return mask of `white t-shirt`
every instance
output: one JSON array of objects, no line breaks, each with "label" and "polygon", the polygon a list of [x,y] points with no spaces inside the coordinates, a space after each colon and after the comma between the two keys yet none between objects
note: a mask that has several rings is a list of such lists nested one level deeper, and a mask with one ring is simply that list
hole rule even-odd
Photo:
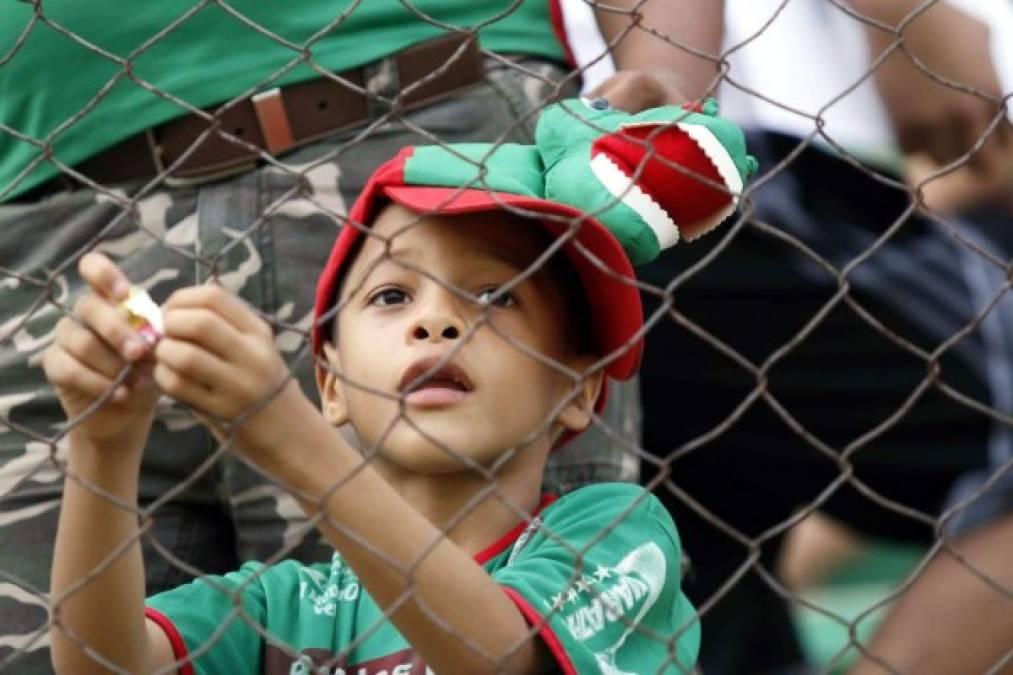
[{"label": "white t-shirt", "polygon": [[[895,146],[891,125],[874,84],[866,75],[869,63],[867,42],[860,24],[828,2],[777,2],[769,0],[726,0],[724,52],[728,52],[729,67],[728,78],[719,91],[723,113],[745,126],[777,131],[804,138],[815,131],[817,114],[824,120],[824,132],[842,146],[861,151]],[[769,100],[752,95],[750,89]]]},{"label": "white t-shirt", "polygon": [[[869,159],[888,157],[896,152],[894,132],[873,80],[865,77],[870,66],[866,37],[860,22],[825,0],[725,0],[725,36],[722,51],[728,54],[728,78],[719,91],[723,114],[745,127],[771,130],[805,138],[815,131],[817,114],[824,120],[824,132],[838,144]],[[1013,91],[1013,4],[1007,0],[950,0],[956,5],[990,25],[993,60],[1005,92]],[[604,52],[605,44],[596,28],[591,8],[582,0],[563,0],[562,6],[569,40],[578,64],[588,64]],[[585,83],[590,89],[612,73],[612,62],[607,57],[585,73]]]}]

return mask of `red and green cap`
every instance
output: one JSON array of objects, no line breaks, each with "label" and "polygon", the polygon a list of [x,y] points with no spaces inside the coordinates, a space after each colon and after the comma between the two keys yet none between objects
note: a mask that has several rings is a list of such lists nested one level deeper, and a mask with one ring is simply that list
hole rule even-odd
[{"label": "red and green cap", "polygon": [[[741,130],[716,115],[716,105],[657,108],[630,116],[593,102],[574,99],[548,106],[538,124],[535,145],[481,143],[406,147],[375,171],[349,213],[348,223],[342,228],[318,284],[312,340],[317,355],[327,339],[341,279],[360,240],[384,203],[390,201],[419,214],[453,215],[505,210],[533,219],[554,238],[565,238],[561,250],[578,276],[589,304],[594,343],[607,375],[622,381],[635,375],[643,350],[643,312],[633,266],[653,259],[661,249],[679,240],[680,221],[694,238],[715,226],[732,211],[746,177],[755,170],[755,159],[746,154]],[[610,166],[608,176],[599,169],[607,159]],[[675,193],[669,195],[666,179]]]}]

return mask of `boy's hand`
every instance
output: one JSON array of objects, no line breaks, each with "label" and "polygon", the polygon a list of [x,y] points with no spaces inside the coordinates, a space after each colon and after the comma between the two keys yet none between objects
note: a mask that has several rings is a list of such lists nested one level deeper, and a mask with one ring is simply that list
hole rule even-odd
[{"label": "boy's hand", "polygon": [[[150,346],[136,334],[115,305],[128,294],[130,283],[120,270],[102,254],[88,253],[79,262],[79,274],[91,290],[78,297],[71,316],[66,316],[57,323],[54,342],[46,352],[43,363],[44,370],[72,424],[70,435],[87,441],[107,441],[130,433],[146,434],[150,425],[158,395],[151,376]],[[104,396],[108,397],[103,405],[83,420],[75,421]],[[132,371],[122,383],[115,384],[122,371],[132,363]]]},{"label": "boy's hand", "polygon": [[280,451],[284,434],[298,418],[292,416],[314,410],[293,379],[276,346],[271,328],[238,297],[215,285],[183,288],[173,294],[163,306],[165,335],[156,348],[155,382],[165,393],[216,419],[204,419],[220,439],[231,434],[218,421],[237,425],[234,431],[238,446],[256,460],[266,460],[273,451]]}]

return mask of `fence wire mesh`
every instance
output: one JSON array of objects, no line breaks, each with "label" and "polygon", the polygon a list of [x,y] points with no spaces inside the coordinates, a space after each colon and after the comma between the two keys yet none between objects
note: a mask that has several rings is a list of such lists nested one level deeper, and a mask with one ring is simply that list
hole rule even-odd
[{"label": "fence wire mesh", "polygon": [[[124,25],[96,26],[66,3],[36,0],[5,12],[0,70],[6,99],[0,130],[7,182],[0,185],[3,389],[0,393],[0,672],[48,672],[51,628],[112,672],[129,672],[63,619],[66,604],[142,546],[149,595],[259,559],[267,564],[237,576],[211,578],[226,608],[186,659],[212,652],[237,624],[264,645],[264,673],[425,673],[413,652],[365,658],[395,615],[419,614],[500,673],[560,614],[572,640],[592,645],[605,620],[621,624],[619,646],[632,635],[663,656],[635,672],[788,672],[743,635],[807,608],[847,635],[812,672],[837,672],[859,651],[885,672],[911,672],[870,651],[865,625],[947,569],[974,583],[985,619],[970,614],[951,626],[1011,625],[1010,567],[971,554],[951,527],[984,511],[976,536],[1008,529],[1013,429],[1013,322],[1009,193],[956,217],[947,207],[954,184],[971,194],[994,178],[991,157],[1009,153],[1009,94],[963,80],[916,50],[912,34],[943,2],[912,3],[895,21],[875,17],[871,2],[766,2],[748,10],[764,19],[716,52],[667,33],[658,15],[692,10],[659,1],[550,3],[578,58],[576,68],[516,46],[480,49],[481,79],[434,97],[433,84],[459,75],[480,30],[519,29],[532,3],[486,3],[478,13],[426,2],[388,3],[419,39],[457,35],[434,64],[420,56],[376,58],[376,44],[399,40],[361,19],[377,9],[354,0],[319,23],[294,29],[276,16],[305,10],[212,0],[157,9],[121,8]],[[743,127],[762,170],[743,190],[736,215],[705,240],[667,252],[640,273],[646,345],[639,382],[611,384],[609,406],[591,416],[591,430],[550,457],[545,486],[560,494],[603,480],[641,481],[673,515],[684,546],[682,582],[703,622],[703,656],[699,667],[681,661],[680,648],[698,624],[693,616],[659,629],[595,575],[623,575],[622,566],[594,569],[584,557],[643,508],[646,494],[600,523],[595,535],[580,541],[546,526],[537,531],[577,564],[543,608],[529,615],[525,638],[507,646],[476,637],[464,614],[426,600],[424,568],[459,524],[478,511],[531,520],[533,507],[509,488],[505,470],[554,425],[544,420],[499,457],[476,458],[441,440],[408,413],[404,395],[312,353],[313,289],[331,244],[342,227],[362,228],[381,266],[400,241],[427,232],[424,214],[387,239],[348,219],[348,209],[373,169],[406,144],[529,143],[542,108],[578,93],[582,78],[614,58],[621,77],[632,44],[647,44],[659,71],[667,52],[709,68],[705,91],[682,82],[681,96],[763,104],[808,127],[796,135],[723,110]],[[97,422],[136,373],[123,365],[107,390],[68,421],[42,371],[61,318],[82,315],[80,261],[90,250],[105,253],[160,303],[181,287],[215,284],[248,301],[292,373],[259,386],[269,394],[224,414],[160,397],[140,474],[139,501],[76,474],[68,465],[69,433]],[[239,430],[293,381],[314,398],[313,366],[320,366],[348,391],[394,413],[361,447],[365,461],[315,495],[285,481],[238,450]],[[437,524],[438,536],[408,556],[322,508],[333,495],[354,493],[365,472],[383,462],[382,444],[407,426],[452,459],[485,484]],[[321,532],[397,578],[401,588],[332,652],[273,632],[244,599],[289,557],[318,563],[337,575]],[[835,133],[838,111],[897,65],[977,115],[957,148],[899,171]],[[862,534],[923,545],[913,569],[854,613],[845,612],[779,573],[781,544],[825,516]],[[587,220],[560,217],[562,236],[538,249],[489,295],[399,257],[394,267],[422,283],[438,283],[470,319],[446,339],[454,345],[429,374],[486,340],[505,348],[504,361],[535,364],[569,382],[550,419],[580,395],[587,374],[620,358],[622,349],[581,370],[523,341],[497,320],[499,303],[559,262],[558,250]],[[770,67],[784,85],[777,92],[760,89],[749,51],[802,7],[881,46],[850,81],[815,109],[798,109],[780,94],[813,85]],[[60,495],[73,484],[140,522],[135,534],[110,546],[59,595],[48,590]],[[340,116],[354,104],[362,115],[309,134],[302,146],[272,153],[272,129],[259,118],[242,117],[252,97],[307,82],[330,85],[299,115]],[[77,133],[125,139],[145,110],[117,109],[125,101],[140,101],[164,115],[146,137],[154,170],[113,184],[81,148],[106,149]],[[308,571],[301,581],[319,615],[359,596],[358,580],[326,584]],[[1006,672],[1013,654],[1008,632],[1005,644],[966,656],[967,672]],[[37,133],[38,109],[65,95],[76,108]],[[181,148],[160,145],[167,120],[186,116],[192,129]],[[350,32],[361,53],[350,68],[332,69],[333,49]],[[210,149],[246,160],[202,173],[192,169]],[[209,74],[220,63],[273,63],[263,72]],[[873,128],[876,111],[851,108],[854,126]],[[253,45],[276,54],[271,60],[224,53]],[[642,74],[627,81],[640,96],[660,85]],[[650,136],[638,172],[652,159],[687,172],[653,150]],[[791,53],[790,59],[835,62],[835,53]],[[597,652],[601,672],[621,672],[606,650]],[[340,323],[349,306],[342,302],[319,321]],[[593,8],[605,32],[600,44],[591,32]],[[905,152],[925,140],[900,131]],[[944,46],[952,55],[976,46],[956,41]],[[483,159],[473,163],[478,186],[488,170]],[[190,672],[180,661],[158,672]],[[727,3],[730,23],[743,4]],[[128,41],[110,35],[136,28]]]}]

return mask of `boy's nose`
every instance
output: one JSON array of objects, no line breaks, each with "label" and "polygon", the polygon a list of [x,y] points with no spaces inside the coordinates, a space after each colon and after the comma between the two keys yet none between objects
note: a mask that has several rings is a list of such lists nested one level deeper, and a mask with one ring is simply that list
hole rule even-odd
[{"label": "boy's nose", "polygon": [[447,316],[441,317],[430,317],[419,319],[411,330],[411,339],[418,341],[426,341],[437,342],[443,340],[457,340],[461,335],[464,329],[455,318]]}]

